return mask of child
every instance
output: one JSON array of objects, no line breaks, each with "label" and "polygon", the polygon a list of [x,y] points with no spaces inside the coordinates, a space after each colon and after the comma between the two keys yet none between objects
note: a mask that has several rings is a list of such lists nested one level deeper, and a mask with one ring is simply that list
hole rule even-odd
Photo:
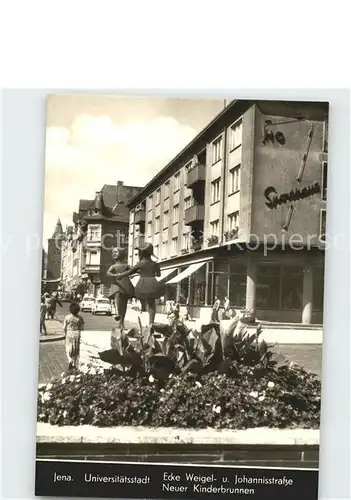
[{"label": "child", "polygon": [[63,327],[65,335],[65,341],[66,353],[69,363],[69,370],[76,369],[78,368],[79,355],[80,351],[80,347],[81,331],[84,330],[84,321],[81,315],[79,315],[80,307],[78,303],[74,302],[70,304],[70,314],[65,317]]},{"label": "child", "polygon": [[149,313],[149,322],[150,326],[154,323],[156,310],[155,300],[164,294],[164,286],[155,278],[161,275],[160,267],[158,263],[153,261],[152,258],[154,255],[153,250],[153,246],[151,243],[147,243],[145,247],[139,248],[139,262],[129,270],[116,275],[116,279],[119,280],[134,274],[140,274],[140,278],[135,287],[135,297],[141,301],[143,311],[146,305]]}]

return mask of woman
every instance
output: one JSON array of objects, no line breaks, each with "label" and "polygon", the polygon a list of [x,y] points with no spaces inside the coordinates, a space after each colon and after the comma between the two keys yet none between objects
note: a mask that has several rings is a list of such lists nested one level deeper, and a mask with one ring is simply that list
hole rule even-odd
[{"label": "woman", "polygon": [[120,280],[133,274],[139,274],[140,278],[135,287],[135,291],[134,296],[141,301],[143,311],[148,310],[149,314],[149,322],[150,326],[154,323],[156,311],[155,300],[164,294],[164,286],[155,278],[161,275],[159,263],[153,261],[151,257],[155,257],[153,251],[153,246],[151,243],[147,243],[144,247],[139,248],[139,262],[127,271],[117,274],[115,279]]},{"label": "woman", "polygon": [[[129,278],[125,277],[122,279],[116,280],[115,284],[110,287],[109,297],[114,300],[116,314],[115,317],[116,321],[119,321],[119,327],[124,330],[124,324],[127,308],[128,300],[134,296],[134,288]],[[124,248],[113,248],[113,258],[115,262],[107,271],[107,276],[117,278],[117,275],[130,269],[129,265],[125,262],[127,254]]]},{"label": "woman", "polygon": [[70,314],[65,317],[64,320],[63,327],[65,335],[65,341],[66,353],[69,364],[69,370],[78,369],[78,366],[80,349],[81,331],[84,330],[84,321],[81,315],[79,315],[80,307],[78,303],[74,302],[70,304]]},{"label": "woman", "polygon": [[220,322],[219,321],[219,317],[220,301],[218,297],[219,296],[215,296],[215,300],[213,305],[212,308],[211,322],[216,323]]}]

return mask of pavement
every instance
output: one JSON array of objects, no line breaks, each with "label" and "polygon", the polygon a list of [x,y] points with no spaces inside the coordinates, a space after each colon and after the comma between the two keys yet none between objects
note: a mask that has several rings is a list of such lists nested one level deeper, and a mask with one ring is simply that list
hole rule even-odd
[{"label": "pavement", "polygon": [[[63,336],[55,339],[54,335],[59,334],[62,327],[60,322],[68,312],[68,304],[64,303],[62,308],[58,307],[57,314],[57,320],[48,320],[47,325],[50,329],[50,335],[47,337],[54,341],[48,341],[40,342],[39,373],[39,383],[47,383],[52,377],[56,377],[66,370],[68,365],[65,352]],[[273,348],[277,353],[285,357],[289,360],[302,366],[306,369],[314,373],[321,379],[322,365],[322,344],[289,344],[279,343]],[[95,331],[98,336],[98,331],[110,331],[116,324],[115,320],[111,317],[101,316],[95,316],[86,312],[82,314],[85,319],[85,331]],[[126,327],[129,328],[136,325],[133,311],[128,311],[129,321],[126,322]]]}]

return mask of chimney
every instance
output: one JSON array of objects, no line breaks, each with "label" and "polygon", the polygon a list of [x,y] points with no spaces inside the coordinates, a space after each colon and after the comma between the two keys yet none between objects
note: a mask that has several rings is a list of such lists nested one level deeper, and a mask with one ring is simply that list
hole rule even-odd
[{"label": "chimney", "polygon": [[117,203],[115,204],[122,204],[124,203],[123,194],[123,188],[124,184],[123,181],[117,181]]}]

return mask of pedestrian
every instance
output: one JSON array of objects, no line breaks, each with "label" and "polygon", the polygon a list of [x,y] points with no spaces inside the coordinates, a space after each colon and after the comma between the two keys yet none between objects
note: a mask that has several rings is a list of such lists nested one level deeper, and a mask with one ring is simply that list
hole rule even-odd
[{"label": "pedestrian", "polygon": [[40,311],[40,334],[47,335],[46,322],[45,324],[47,309],[44,298],[43,296],[41,300]]},{"label": "pedestrian", "polygon": [[54,318],[56,314],[57,304],[62,308],[63,307],[61,302],[58,297],[57,293],[53,293],[52,297],[51,298],[51,310],[50,308],[51,319],[55,319]]},{"label": "pedestrian", "polygon": [[44,294],[46,309],[46,319],[50,319],[51,315],[51,311],[52,307],[51,297],[49,293],[45,293],[47,294]]},{"label": "pedestrian", "polygon": [[219,317],[220,301],[217,295],[215,298],[214,303],[212,307],[211,322],[216,323],[220,322],[219,321]]},{"label": "pedestrian", "polygon": [[125,277],[121,279],[117,279],[117,275],[129,270],[130,266],[126,262],[127,254],[125,249],[117,247],[113,249],[112,253],[115,263],[107,270],[107,276],[115,278],[115,283],[110,287],[109,298],[114,300],[115,310],[115,320],[119,322],[119,326],[122,330],[125,326],[124,324],[127,308],[128,301],[134,296],[134,289],[133,285],[128,277]]},{"label": "pedestrian", "polygon": [[80,305],[76,302],[71,303],[69,308],[70,312],[64,319],[63,327],[65,335],[65,345],[66,353],[69,364],[68,370],[78,369],[78,366],[80,350],[81,333],[84,329],[84,321],[82,317],[79,313],[80,311]]},{"label": "pedestrian", "polygon": [[223,319],[230,319],[230,302],[228,296],[225,296],[224,299],[224,304],[223,302],[224,308],[223,315]]},{"label": "pedestrian", "polygon": [[153,244],[148,243],[143,247],[139,247],[139,261],[135,266],[124,272],[116,275],[116,279],[118,280],[134,274],[139,274],[140,278],[135,287],[135,297],[141,301],[143,311],[147,310],[149,313],[149,323],[150,327],[154,323],[156,312],[155,300],[164,294],[164,286],[155,278],[161,275],[160,267],[158,263],[153,260],[154,254]]}]

